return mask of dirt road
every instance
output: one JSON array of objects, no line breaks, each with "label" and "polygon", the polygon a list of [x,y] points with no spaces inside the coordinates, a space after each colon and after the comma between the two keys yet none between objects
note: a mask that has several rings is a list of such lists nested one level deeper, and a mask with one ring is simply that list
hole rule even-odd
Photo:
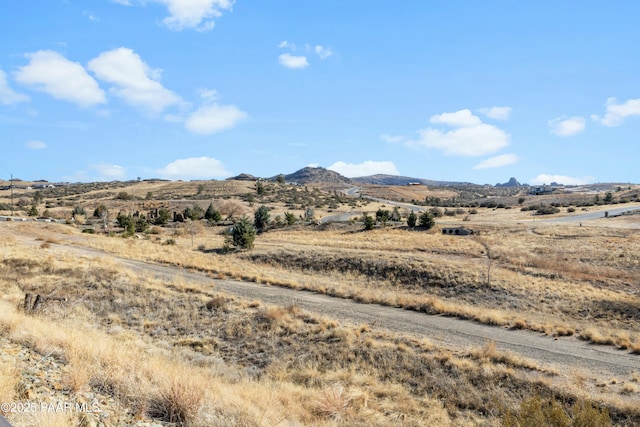
[{"label": "dirt road", "polygon": [[[514,330],[484,325],[454,318],[414,312],[392,307],[360,303],[310,292],[240,281],[213,279],[203,273],[188,271],[179,267],[167,266],[115,257],[95,249],[61,244],[52,244],[51,253],[68,253],[89,257],[104,256],[140,274],[151,274],[169,283],[179,277],[208,294],[214,291],[222,291],[247,300],[260,300],[265,303],[283,306],[294,304],[305,310],[353,324],[370,324],[374,328],[426,337],[438,346],[456,351],[481,347],[489,341],[494,341],[498,349],[511,352],[536,362],[539,366],[555,370],[562,375],[568,373],[575,374],[581,372],[588,378],[597,379],[626,378],[633,373],[640,373],[640,356],[607,346],[592,345],[573,337],[555,338],[528,331]],[[41,243],[31,238],[16,235],[19,245],[36,246]]]}]

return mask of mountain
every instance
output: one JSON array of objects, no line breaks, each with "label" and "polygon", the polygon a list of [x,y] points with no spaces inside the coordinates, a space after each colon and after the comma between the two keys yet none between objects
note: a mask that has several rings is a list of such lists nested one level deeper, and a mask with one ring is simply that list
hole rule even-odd
[{"label": "mountain", "polygon": [[368,176],[352,178],[352,181],[363,184],[386,185],[407,185],[411,183],[419,183],[423,185],[436,186],[468,185],[471,183],[443,181],[438,181],[426,179],[402,176],[382,174],[377,174]]},{"label": "mountain", "polygon": [[[304,184],[312,182],[333,183],[351,183],[351,180],[336,172],[320,167],[305,167],[295,172],[284,176],[285,182],[295,182],[300,184]],[[279,175],[268,179],[271,181],[276,181]]]},{"label": "mountain", "polygon": [[250,174],[242,173],[234,177],[227,178],[227,180],[231,180],[248,181],[256,181],[258,178]]},{"label": "mountain", "polygon": [[494,186],[499,187],[519,187],[523,185],[521,184],[520,184],[516,178],[512,177],[511,177],[508,182],[501,184],[499,183]]}]

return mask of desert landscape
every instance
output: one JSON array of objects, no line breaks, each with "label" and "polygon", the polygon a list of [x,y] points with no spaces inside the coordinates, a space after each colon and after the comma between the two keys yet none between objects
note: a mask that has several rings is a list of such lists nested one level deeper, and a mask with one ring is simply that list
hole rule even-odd
[{"label": "desert landscape", "polygon": [[[558,188],[536,195],[529,186],[419,185],[380,184],[336,179],[336,173],[308,167],[299,174],[260,179],[247,175],[224,181],[173,181],[153,180],[54,185],[27,183],[0,191],[1,302],[0,319],[0,401],[27,404],[2,407],[2,414],[13,426],[292,425],[417,425],[486,426],[555,425],[594,426],[640,424],[640,344],[639,323],[640,223],[638,219],[640,186],[611,184],[592,188]],[[54,405],[62,402],[81,407],[82,411],[29,411],[28,405]]]}]

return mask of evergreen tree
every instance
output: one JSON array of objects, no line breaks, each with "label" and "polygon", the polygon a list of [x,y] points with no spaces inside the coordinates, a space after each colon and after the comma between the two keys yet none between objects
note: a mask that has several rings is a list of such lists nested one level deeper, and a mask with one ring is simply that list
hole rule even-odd
[{"label": "evergreen tree", "polygon": [[411,211],[407,218],[407,225],[410,227],[415,227],[417,222],[417,216],[414,211]]},{"label": "evergreen tree", "polygon": [[425,211],[420,215],[419,220],[419,226],[424,228],[428,230],[432,228],[435,224],[434,216],[431,212]]},{"label": "evergreen tree", "polygon": [[231,242],[235,247],[239,247],[243,249],[252,249],[257,231],[253,224],[251,224],[248,217],[244,216],[237,222],[233,225],[231,232]]},{"label": "evergreen tree", "polygon": [[270,219],[269,210],[265,205],[261,205],[256,211],[254,215],[254,225],[258,232],[258,233],[262,233],[268,225]]}]

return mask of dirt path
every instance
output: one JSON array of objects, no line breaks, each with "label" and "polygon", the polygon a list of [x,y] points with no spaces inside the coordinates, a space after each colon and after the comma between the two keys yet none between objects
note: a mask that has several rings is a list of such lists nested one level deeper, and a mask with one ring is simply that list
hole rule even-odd
[{"label": "dirt path", "polygon": [[[269,304],[284,306],[294,304],[305,310],[353,324],[371,324],[373,328],[426,337],[438,346],[455,351],[481,347],[489,341],[495,341],[498,350],[508,351],[534,361],[541,367],[557,371],[563,378],[580,374],[591,380],[607,381],[614,378],[626,380],[632,373],[640,373],[640,356],[607,346],[592,345],[573,337],[555,338],[532,332],[489,326],[449,317],[421,313],[375,304],[364,304],[310,292],[240,281],[213,279],[203,273],[189,271],[182,268],[120,258],[91,248],[58,244],[51,244],[51,253],[70,254],[89,257],[103,256],[140,274],[151,274],[169,283],[179,277],[200,288],[203,293],[222,291],[247,300],[259,300]],[[42,243],[25,236],[14,236],[18,245],[37,246]]]}]

